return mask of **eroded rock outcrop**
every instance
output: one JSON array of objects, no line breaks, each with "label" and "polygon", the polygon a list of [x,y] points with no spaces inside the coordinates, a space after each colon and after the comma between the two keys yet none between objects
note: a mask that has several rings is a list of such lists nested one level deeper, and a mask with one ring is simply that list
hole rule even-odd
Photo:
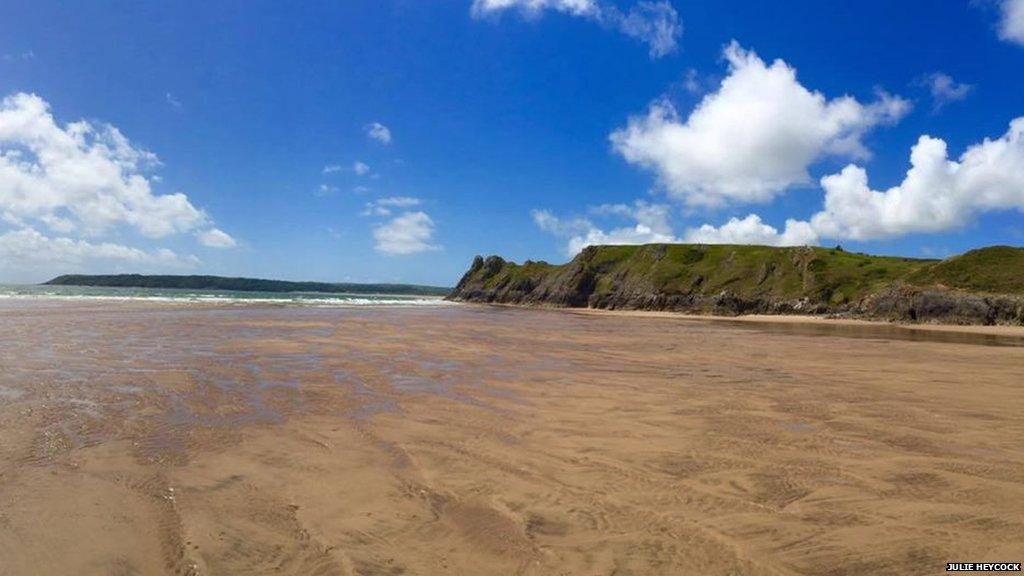
[{"label": "eroded rock outcrop", "polygon": [[[462,301],[560,307],[667,311],[723,315],[760,314],[826,314],[898,321],[964,324],[1024,324],[1024,250],[1002,247],[981,250],[944,261],[870,256],[833,249],[799,247],[665,245],[588,247],[563,266],[529,261],[519,265],[495,256],[477,257],[448,299]],[[1011,293],[989,293],[978,290],[979,278],[996,278],[990,282]],[[1012,269],[990,270],[994,250]]]}]

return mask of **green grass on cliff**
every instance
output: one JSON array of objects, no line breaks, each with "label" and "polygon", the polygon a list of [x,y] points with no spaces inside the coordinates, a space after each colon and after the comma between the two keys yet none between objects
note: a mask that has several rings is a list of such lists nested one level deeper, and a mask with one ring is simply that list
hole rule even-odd
[{"label": "green grass on cliff", "polygon": [[786,300],[804,298],[835,304],[855,301],[895,283],[901,283],[924,287],[936,286],[983,293],[1024,294],[1024,249],[1005,247],[985,248],[943,261],[869,255],[828,248],[721,245],[654,244],[639,246],[599,246],[586,249],[567,264],[553,265],[542,262],[528,262],[522,265],[505,262],[496,270],[480,270],[476,279],[486,288],[515,286],[527,289],[562,273],[585,271],[595,277],[594,294],[633,293],[689,294],[715,295],[727,290],[744,297],[766,297]]},{"label": "green grass on cliff", "polygon": [[763,246],[718,245],[651,245],[600,247],[590,264],[600,272],[600,278],[595,292],[613,291],[622,286],[622,282],[642,278],[657,292],[667,294],[699,293],[711,296],[727,290],[740,295],[790,299],[808,297],[834,303],[843,303],[867,294],[926,265],[929,261],[889,257],[876,257],[823,248],[778,248]]},{"label": "green grass on cliff", "polygon": [[559,268],[558,266],[549,264],[545,262],[527,261],[521,265],[506,262],[500,273],[485,279],[484,286],[491,289],[498,281],[508,278],[512,285],[525,285],[529,283],[537,283],[544,277]]},{"label": "green grass on cliff", "polygon": [[922,285],[937,285],[969,291],[1002,294],[1024,294],[1024,249],[1006,246],[994,246],[968,252],[962,255],[950,258],[923,269],[908,278],[910,283]]}]

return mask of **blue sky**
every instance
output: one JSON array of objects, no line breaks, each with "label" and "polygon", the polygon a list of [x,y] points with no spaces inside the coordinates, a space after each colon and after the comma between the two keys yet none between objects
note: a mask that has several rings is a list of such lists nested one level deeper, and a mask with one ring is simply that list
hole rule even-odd
[{"label": "blue sky", "polygon": [[[297,279],[454,283],[476,253],[561,261],[587,242],[703,241],[841,245],[869,252],[939,257],[990,243],[1024,244],[1024,121],[1013,131],[1011,121],[1024,115],[1024,0],[980,2],[653,2],[586,0],[359,0],[303,3],[301,8],[276,2],[56,2],[11,0],[0,6],[0,269],[0,282],[32,282],[66,271],[206,273]],[[912,147],[918,161],[915,175],[907,179]]]}]

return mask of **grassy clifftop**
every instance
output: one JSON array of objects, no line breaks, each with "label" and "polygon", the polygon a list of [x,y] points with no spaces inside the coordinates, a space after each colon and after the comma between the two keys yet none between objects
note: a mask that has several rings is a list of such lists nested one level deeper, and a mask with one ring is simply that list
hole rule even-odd
[{"label": "grassy clifftop", "polygon": [[[949,260],[935,260],[872,256],[829,248],[714,245],[653,244],[641,246],[598,246],[587,248],[566,264],[554,265],[542,262],[510,263],[498,257],[478,258],[449,297],[456,300],[609,308],[672,309],[699,312],[733,313],[836,312],[859,310],[886,300],[883,296],[895,294],[996,295],[1024,296],[1024,248],[994,247],[975,250]],[[907,313],[914,317],[918,312],[912,308]]]},{"label": "grassy clifftop", "polygon": [[1005,246],[996,246],[975,250],[935,263],[916,272],[907,278],[908,282],[917,285],[928,286],[933,285],[949,287],[967,291],[997,294],[1024,294],[1024,249]]}]

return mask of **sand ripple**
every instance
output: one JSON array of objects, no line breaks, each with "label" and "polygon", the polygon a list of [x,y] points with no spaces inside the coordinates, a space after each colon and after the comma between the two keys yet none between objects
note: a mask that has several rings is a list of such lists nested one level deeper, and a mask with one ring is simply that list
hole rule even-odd
[{"label": "sand ripple", "polygon": [[914,333],[912,339],[885,328],[773,328],[772,324],[697,322],[664,317],[597,315],[460,306],[431,309],[373,310],[177,307],[116,303],[17,304],[0,306],[0,575],[57,574],[287,574],[398,575],[427,574],[616,575],[703,574],[934,574],[951,561],[1018,561],[1024,554],[1024,349],[1010,340]]}]

